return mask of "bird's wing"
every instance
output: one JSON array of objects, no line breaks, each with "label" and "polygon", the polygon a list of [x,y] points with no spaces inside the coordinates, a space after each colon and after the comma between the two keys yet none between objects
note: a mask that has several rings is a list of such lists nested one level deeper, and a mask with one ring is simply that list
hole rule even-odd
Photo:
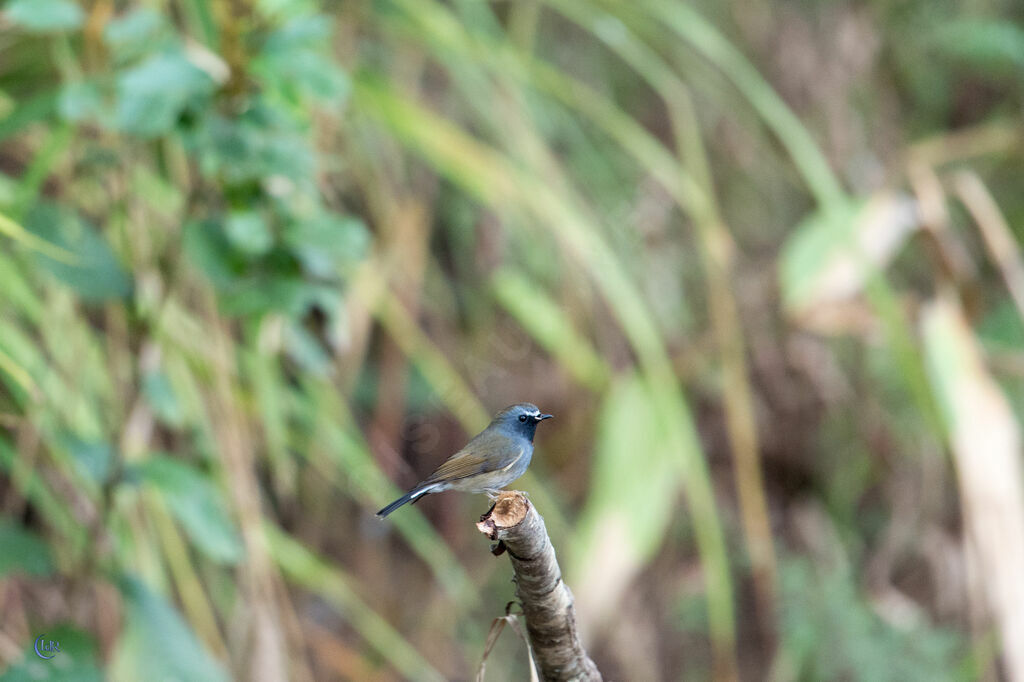
[{"label": "bird's wing", "polygon": [[425,483],[456,480],[483,473],[493,470],[485,458],[463,450],[455,454],[447,460],[426,479]]},{"label": "bird's wing", "polygon": [[501,448],[508,451],[502,456],[485,457],[482,453],[487,451],[487,446],[494,444],[478,437],[472,440],[461,450],[453,455],[428,477],[424,483],[461,479],[478,474],[490,472],[509,467],[525,454],[525,447],[511,448]]}]

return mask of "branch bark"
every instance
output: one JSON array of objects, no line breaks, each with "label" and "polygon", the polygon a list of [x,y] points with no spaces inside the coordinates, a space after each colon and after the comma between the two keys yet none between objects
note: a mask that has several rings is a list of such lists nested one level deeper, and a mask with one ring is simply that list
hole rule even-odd
[{"label": "branch bark", "polygon": [[544,679],[551,681],[600,681],[603,677],[578,640],[572,593],[562,580],[554,549],[548,537],[543,519],[523,493],[514,491],[501,492],[493,507],[481,519],[477,526],[480,531],[498,543],[491,551],[496,555],[506,551],[511,559],[516,585],[516,595],[522,606],[534,659]]}]

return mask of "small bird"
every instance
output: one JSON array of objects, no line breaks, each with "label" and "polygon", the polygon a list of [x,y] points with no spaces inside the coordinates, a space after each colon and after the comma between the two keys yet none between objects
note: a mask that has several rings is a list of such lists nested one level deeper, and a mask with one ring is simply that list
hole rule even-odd
[{"label": "small bird", "polygon": [[487,428],[477,435],[462,449],[450,457],[427,478],[401,497],[376,513],[382,518],[409,502],[414,502],[424,495],[450,490],[478,493],[484,492],[493,497],[499,490],[524,474],[530,463],[533,452],[533,439],[538,423],[554,415],[542,414],[536,406],[530,403],[520,403],[506,408],[497,414]]}]

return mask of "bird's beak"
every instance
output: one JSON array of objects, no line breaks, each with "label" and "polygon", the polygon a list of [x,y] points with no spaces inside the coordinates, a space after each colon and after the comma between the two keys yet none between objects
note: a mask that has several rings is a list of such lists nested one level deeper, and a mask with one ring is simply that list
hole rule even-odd
[{"label": "bird's beak", "polygon": [[548,414],[541,414],[534,418],[538,422],[547,419],[553,418],[554,415]]}]

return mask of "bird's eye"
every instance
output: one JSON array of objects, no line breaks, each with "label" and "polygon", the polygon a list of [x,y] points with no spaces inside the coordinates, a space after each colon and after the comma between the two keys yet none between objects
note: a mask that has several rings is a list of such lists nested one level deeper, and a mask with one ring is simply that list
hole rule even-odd
[{"label": "bird's eye", "polygon": [[527,420],[527,416],[525,415],[520,415],[518,419],[520,420],[518,421],[525,423]]}]

